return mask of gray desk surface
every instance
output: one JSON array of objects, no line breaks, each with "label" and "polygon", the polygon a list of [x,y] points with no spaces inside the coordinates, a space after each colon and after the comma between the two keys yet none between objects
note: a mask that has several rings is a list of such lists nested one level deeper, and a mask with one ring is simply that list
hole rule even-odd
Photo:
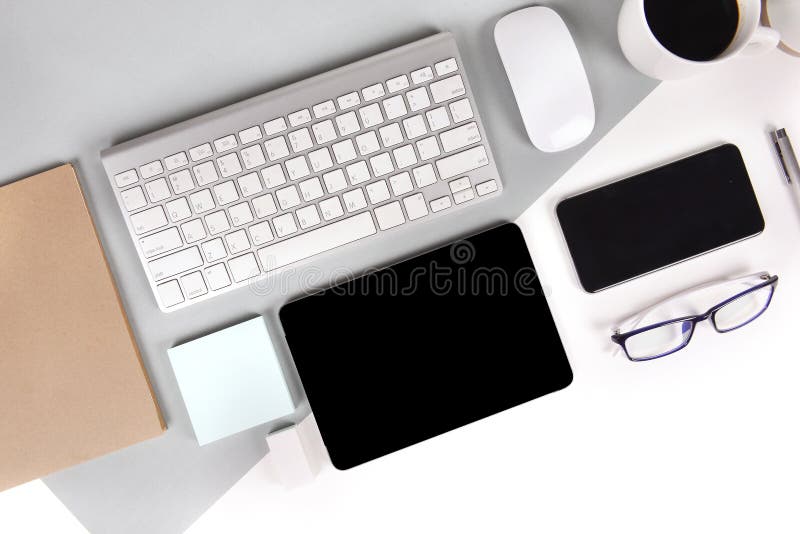
[{"label": "gray desk surface", "polygon": [[[410,230],[388,245],[333,259],[357,270],[384,263],[458,236],[466,228],[475,229],[516,217],[655,87],[655,82],[636,73],[624,60],[616,40],[616,17],[622,0],[567,0],[547,2],[563,16],[573,33],[587,69],[597,106],[597,126],[590,140],[575,149],[552,156],[537,151],[528,143],[493,42],[492,29],[499,16],[530,4],[511,0],[355,0],[321,1],[232,0],[228,2],[141,0],[137,2],[6,0],[0,2],[0,142],[3,157],[0,184],[69,161],[76,162],[89,203],[169,427],[164,436],[47,477],[45,482],[91,532],[168,533],[184,530],[266,453],[264,437],[269,428],[260,427],[202,448],[197,447],[165,350],[174,344],[263,313],[274,326],[277,307],[297,290],[292,279],[279,292],[241,290],[182,312],[165,315],[158,311],[98,159],[102,148],[444,29],[456,35],[506,188],[502,197],[452,219]],[[295,377],[292,390],[300,405],[298,417],[308,412]],[[287,373],[295,373],[289,355],[281,348]],[[338,265],[327,260],[321,267],[329,269]]]}]

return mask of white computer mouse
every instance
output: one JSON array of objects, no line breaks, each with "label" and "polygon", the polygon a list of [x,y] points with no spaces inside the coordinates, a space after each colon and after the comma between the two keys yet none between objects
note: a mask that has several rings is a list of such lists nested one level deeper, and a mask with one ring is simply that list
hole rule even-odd
[{"label": "white computer mouse", "polygon": [[576,146],[589,136],[595,125],[595,109],[590,86],[578,51],[569,31],[561,17],[552,9],[544,7],[530,7],[510,13],[497,22],[494,32],[496,44],[511,85],[527,132],[533,145],[544,152],[556,152]]}]

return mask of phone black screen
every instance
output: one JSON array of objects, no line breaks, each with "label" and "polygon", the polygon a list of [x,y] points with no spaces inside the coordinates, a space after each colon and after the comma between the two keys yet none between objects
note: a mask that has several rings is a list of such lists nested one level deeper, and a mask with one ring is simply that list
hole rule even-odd
[{"label": "phone black screen", "polygon": [[744,163],[737,146],[726,144],[655,169],[564,200],[557,207],[557,214],[580,281],[586,291],[595,292],[633,278],[758,234],[764,229],[764,220]]},{"label": "phone black screen", "polygon": [[572,373],[521,231],[514,224],[506,224],[285,305],[279,313],[286,339],[332,463],[339,469],[347,469],[568,386]]}]

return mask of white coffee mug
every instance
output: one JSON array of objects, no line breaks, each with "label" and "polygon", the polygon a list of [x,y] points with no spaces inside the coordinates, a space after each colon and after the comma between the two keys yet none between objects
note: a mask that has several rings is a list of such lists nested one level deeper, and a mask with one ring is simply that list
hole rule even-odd
[{"label": "white coffee mug", "polygon": [[644,0],[625,0],[618,19],[618,36],[623,53],[631,64],[642,73],[651,77],[662,80],[685,78],[700,73],[712,66],[729,60],[739,54],[758,54],[776,47],[780,39],[779,33],[773,29],[761,25],[761,0],[738,0],[739,18],[738,27],[734,38],[725,50],[716,58],[706,61],[696,61],[687,59],[674,54],[661,44],[653,33],[646,18]]}]

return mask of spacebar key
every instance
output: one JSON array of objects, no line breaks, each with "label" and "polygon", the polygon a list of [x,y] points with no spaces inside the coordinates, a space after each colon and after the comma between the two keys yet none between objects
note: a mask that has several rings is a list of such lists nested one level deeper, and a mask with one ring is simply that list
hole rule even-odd
[{"label": "spacebar key", "polygon": [[258,254],[265,271],[274,270],[303,259],[374,234],[377,230],[371,215],[368,211],[360,214],[267,247],[260,249]]}]

